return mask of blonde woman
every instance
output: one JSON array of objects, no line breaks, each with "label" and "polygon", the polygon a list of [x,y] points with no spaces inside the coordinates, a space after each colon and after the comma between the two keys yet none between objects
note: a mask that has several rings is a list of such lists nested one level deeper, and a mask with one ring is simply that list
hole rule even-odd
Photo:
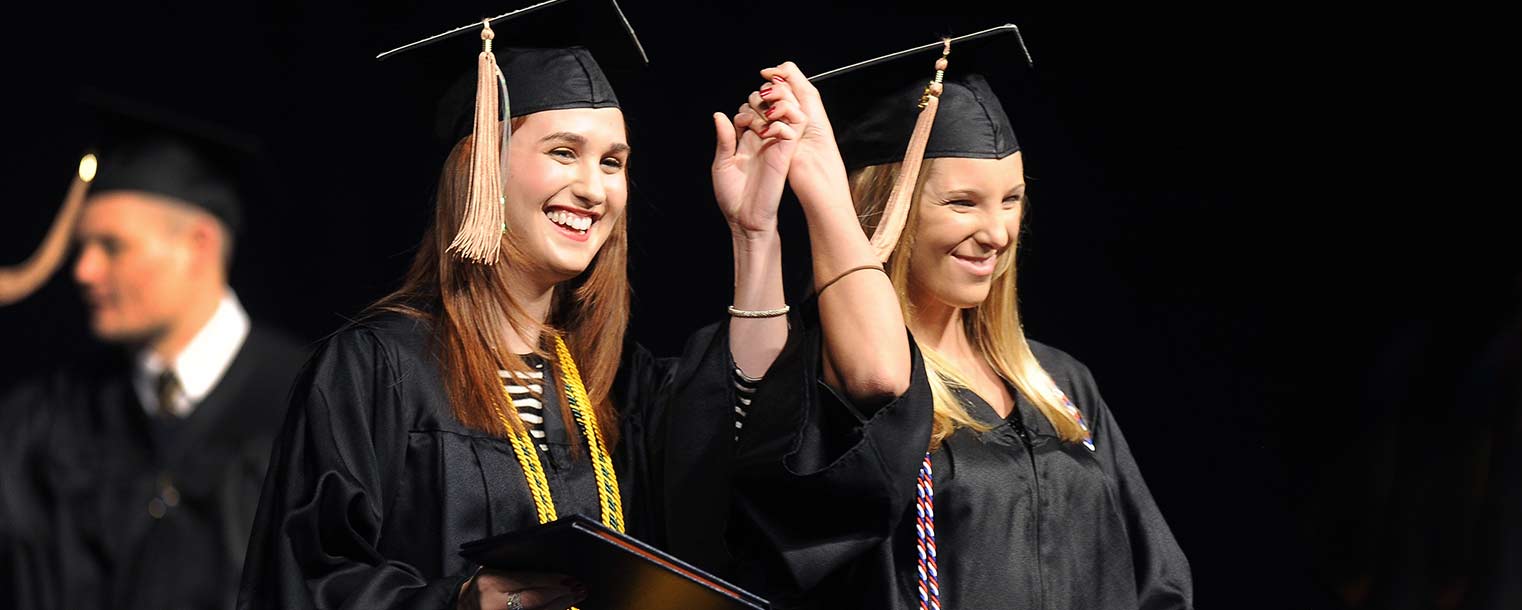
[{"label": "blonde woman", "polygon": [[[1027,200],[1023,158],[1006,113],[984,78],[955,69],[962,51],[932,82],[934,53],[874,67],[843,88],[866,103],[846,114],[848,126],[835,135],[818,90],[791,62],[762,72],[771,82],[750,97],[758,129],[780,113],[767,111],[785,96],[788,112],[806,115],[808,124],[790,168],[789,182],[805,206],[849,200],[886,260],[884,266],[854,273],[889,278],[923,363],[933,398],[933,413],[846,410],[833,414],[795,408],[786,372],[809,366],[807,353],[785,352],[761,389],[742,438],[736,480],[736,519],[731,536],[741,580],[770,594],[778,607],[1011,609],[1023,608],[1086,609],[1188,608],[1193,604],[1189,567],[1143,480],[1124,438],[1085,366],[1064,352],[1025,338],[1017,309],[1016,251]],[[900,222],[903,230],[895,241],[878,227]],[[822,305],[836,288],[825,285],[819,297]],[[897,184],[903,199],[890,203]]]}]

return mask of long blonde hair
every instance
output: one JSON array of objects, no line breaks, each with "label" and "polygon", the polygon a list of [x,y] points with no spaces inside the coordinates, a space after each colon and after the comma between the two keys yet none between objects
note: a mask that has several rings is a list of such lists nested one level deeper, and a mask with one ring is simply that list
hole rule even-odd
[{"label": "long blonde hair", "polygon": [[[1085,430],[1064,405],[1060,392],[1032,353],[1019,317],[1016,279],[1018,231],[1013,236],[1008,255],[998,261],[988,298],[961,317],[969,341],[1001,377],[1009,382],[1049,420],[1064,441],[1079,441],[1085,437]],[[920,345],[933,395],[934,413],[931,448],[936,448],[959,427],[986,432],[990,427],[972,416],[954,390],[971,388],[970,377],[933,349]],[[850,185],[858,216],[868,235],[874,230],[900,169],[900,162],[863,167],[850,173]],[[908,295],[910,267],[909,260],[919,224],[918,217],[923,186],[934,159],[926,159],[918,176],[906,227],[885,266],[907,321],[915,315]]]}]

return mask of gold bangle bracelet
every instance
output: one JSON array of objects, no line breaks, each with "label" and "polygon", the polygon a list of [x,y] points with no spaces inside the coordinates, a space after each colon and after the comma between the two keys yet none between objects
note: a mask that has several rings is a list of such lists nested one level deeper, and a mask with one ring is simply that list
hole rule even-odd
[{"label": "gold bangle bracelet", "polygon": [[745,310],[739,309],[733,306],[729,306],[728,312],[731,316],[741,318],[769,318],[782,316],[786,314],[790,311],[790,306],[785,305],[779,308],[763,310]]}]

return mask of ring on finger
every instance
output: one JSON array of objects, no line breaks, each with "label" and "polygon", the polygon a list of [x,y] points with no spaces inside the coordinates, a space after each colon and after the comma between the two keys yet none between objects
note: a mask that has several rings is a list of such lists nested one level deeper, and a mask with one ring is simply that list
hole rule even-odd
[{"label": "ring on finger", "polygon": [[507,597],[507,610],[523,610],[522,599],[522,594],[519,592],[510,592]]}]

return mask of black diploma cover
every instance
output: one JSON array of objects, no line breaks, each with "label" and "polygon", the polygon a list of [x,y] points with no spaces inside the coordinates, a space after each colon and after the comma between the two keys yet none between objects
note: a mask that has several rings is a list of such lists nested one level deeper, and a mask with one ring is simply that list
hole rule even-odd
[{"label": "black diploma cover", "polygon": [[769,610],[766,600],[728,583],[629,536],[616,532],[582,515],[572,515],[549,523],[463,544],[460,555],[487,568],[508,571],[528,571],[566,574],[584,584],[588,592],[587,598],[576,606],[582,610]]}]

